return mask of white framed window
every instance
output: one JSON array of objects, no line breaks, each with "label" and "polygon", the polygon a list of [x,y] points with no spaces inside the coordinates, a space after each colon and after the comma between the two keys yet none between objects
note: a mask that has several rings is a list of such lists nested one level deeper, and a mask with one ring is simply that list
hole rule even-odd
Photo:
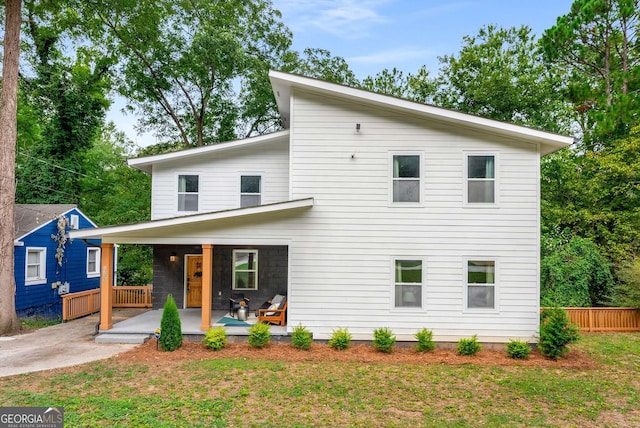
[{"label": "white framed window", "polygon": [[25,285],[30,285],[43,284],[47,282],[46,275],[46,248],[38,247],[28,247],[26,250],[25,273]]},{"label": "white framed window", "polygon": [[467,259],[465,263],[465,291],[466,309],[489,309],[493,310],[497,309],[496,301],[497,273],[497,263],[495,259]]},{"label": "white framed window", "polygon": [[93,248],[89,247],[91,248],[87,248],[87,259],[86,272],[88,278],[96,277],[100,276],[100,260],[101,248]]},{"label": "white framed window", "polygon": [[424,281],[424,260],[420,258],[402,258],[395,258],[393,261],[394,277],[393,284],[394,301],[393,308],[422,308]]},{"label": "white framed window", "polygon": [[259,175],[241,175],[240,180],[240,204],[241,208],[261,205],[262,177]]},{"label": "white framed window", "polygon": [[199,175],[182,175],[182,174],[178,176],[178,211],[197,212],[198,210],[199,184]]},{"label": "white framed window", "polygon": [[258,250],[242,250],[233,250],[233,269],[232,288],[235,290],[258,290]]},{"label": "white framed window", "polygon": [[71,216],[70,214],[70,220],[69,225],[70,229],[79,229],[79,215],[72,214]]},{"label": "white framed window", "polygon": [[497,204],[497,155],[494,153],[467,153],[465,158],[466,204],[488,204],[492,205]]},{"label": "white framed window", "polygon": [[390,162],[391,166],[391,202],[394,204],[420,204],[422,201],[422,153],[403,153],[397,152],[391,154]]}]

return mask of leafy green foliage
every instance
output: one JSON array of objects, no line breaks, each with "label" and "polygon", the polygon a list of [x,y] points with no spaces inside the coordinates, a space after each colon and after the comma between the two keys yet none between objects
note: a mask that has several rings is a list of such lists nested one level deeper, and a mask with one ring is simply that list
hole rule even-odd
[{"label": "leafy green foliage", "polygon": [[476,354],[482,350],[482,346],[477,339],[477,335],[475,335],[470,338],[462,338],[458,341],[457,350],[457,354],[464,356],[472,356]]},{"label": "leafy green foliage", "polygon": [[227,343],[227,339],[226,330],[224,327],[218,327],[216,328],[211,328],[205,333],[205,337],[202,339],[202,343],[208,348],[212,350],[217,351],[221,350],[225,347]]},{"label": "leafy green foliage", "polygon": [[427,352],[431,351],[435,349],[435,344],[433,340],[433,332],[427,328],[423,328],[414,335],[417,340],[416,351],[421,352]]},{"label": "leafy green foliage", "polygon": [[547,308],[542,311],[540,318],[540,334],[538,346],[543,356],[556,360],[568,351],[568,345],[575,342],[579,339],[579,332],[578,327],[571,323],[565,310],[558,308]]},{"label": "leafy green foliage", "polygon": [[161,333],[159,341],[161,348],[165,351],[173,351],[179,348],[182,344],[183,339],[180,319],[177,307],[172,295],[168,295],[163,310],[161,321]]},{"label": "leafy green foliage", "polygon": [[270,343],[271,334],[270,329],[270,325],[266,323],[256,323],[249,328],[249,332],[248,341],[249,345],[254,348],[262,348],[266,346]]},{"label": "leafy green foliage", "polygon": [[567,242],[557,241],[545,241],[545,246],[541,263],[541,305],[548,306],[587,307],[601,305],[607,298],[613,286],[613,279],[608,262],[601,255],[596,245],[589,240],[574,236]]},{"label": "leafy green foliage", "polygon": [[374,329],[373,334],[374,338],[372,342],[373,347],[379,351],[385,353],[389,353],[393,352],[393,347],[396,341],[396,337],[389,328],[384,327],[380,328]]},{"label": "leafy green foliage", "polygon": [[291,345],[297,349],[304,350],[309,350],[313,341],[313,336],[311,332],[305,327],[301,325],[297,325],[293,330],[291,336]]},{"label": "leafy green foliage", "polygon": [[332,348],[339,350],[344,350],[348,348],[351,344],[352,336],[346,328],[338,328],[340,329],[334,330],[327,344]]},{"label": "leafy green foliage", "polygon": [[527,342],[512,339],[506,344],[507,352],[510,358],[519,359],[528,359],[531,352],[531,348]]},{"label": "leafy green foliage", "polygon": [[626,263],[618,270],[618,277],[619,283],[614,289],[611,301],[611,306],[628,307],[632,307],[640,310],[640,258],[635,258],[634,260]]}]

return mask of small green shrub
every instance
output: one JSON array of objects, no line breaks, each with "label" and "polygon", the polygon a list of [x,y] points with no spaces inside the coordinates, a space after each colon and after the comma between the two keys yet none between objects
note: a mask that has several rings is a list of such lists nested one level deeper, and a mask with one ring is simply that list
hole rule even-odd
[{"label": "small green shrub", "polygon": [[206,332],[205,336],[202,341],[205,345],[208,348],[215,351],[219,351],[225,347],[227,342],[226,329],[223,327],[218,327],[216,328],[211,328]]},{"label": "small green shrub", "polygon": [[531,348],[527,342],[512,339],[506,344],[507,352],[510,358],[517,359],[528,359],[531,352]]},{"label": "small green shrub", "polygon": [[297,349],[304,350],[309,350],[313,341],[313,336],[311,332],[305,327],[301,325],[297,325],[293,330],[291,337],[291,345]]},{"label": "small green shrub", "polygon": [[416,352],[426,352],[431,351],[435,349],[435,344],[433,340],[433,332],[428,329],[424,328],[419,331],[414,335],[418,342],[416,346]]},{"label": "small green shrub", "polygon": [[396,341],[396,337],[389,328],[382,328],[374,329],[373,333],[374,337],[372,344],[378,351],[385,353],[390,353],[393,351],[393,347]]},{"label": "small green shrub", "polygon": [[352,335],[348,331],[345,327],[345,329],[340,328],[333,331],[332,335],[328,343],[330,347],[339,350],[343,350],[349,347],[352,339]]},{"label": "small green shrub", "polygon": [[163,314],[161,320],[161,333],[159,341],[161,348],[165,351],[173,351],[179,348],[182,344],[183,339],[180,319],[178,310],[175,302],[171,294],[169,294],[163,309]]},{"label": "small green shrub", "polygon": [[477,340],[477,336],[475,335],[470,338],[461,338],[458,343],[457,350],[457,354],[465,356],[472,356],[479,352],[482,348],[482,346]]},{"label": "small green shrub", "polygon": [[540,334],[538,347],[543,355],[552,359],[556,360],[568,351],[568,345],[575,342],[579,339],[579,330],[577,326],[571,323],[565,310],[560,308],[549,308],[543,310],[540,316]]},{"label": "small green shrub", "polygon": [[251,347],[258,348],[263,348],[269,344],[271,335],[270,330],[270,325],[265,323],[257,323],[250,327],[249,330],[248,342]]}]

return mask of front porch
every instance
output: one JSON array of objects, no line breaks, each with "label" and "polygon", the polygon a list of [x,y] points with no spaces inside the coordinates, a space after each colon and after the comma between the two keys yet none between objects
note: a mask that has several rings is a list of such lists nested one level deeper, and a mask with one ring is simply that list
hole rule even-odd
[{"label": "front porch", "polygon": [[[100,329],[99,334],[96,338],[96,343],[143,343],[153,336],[155,330],[160,328],[163,309],[157,309],[145,312],[114,324],[112,328],[106,330]],[[180,317],[183,335],[187,341],[199,341],[204,335],[202,328],[201,308],[178,309]],[[246,326],[225,326],[227,335],[232,340],[244,340],[248,333],[251,324],[258,322],[253,312],[248,318]],[[217,321],[226,316],[229,312],[222,310],[213,310],[211,314],[211,326],[218,326]],[[275,338],[287,336],[286,326],[279,326],[271,325],[271,335]]]}]

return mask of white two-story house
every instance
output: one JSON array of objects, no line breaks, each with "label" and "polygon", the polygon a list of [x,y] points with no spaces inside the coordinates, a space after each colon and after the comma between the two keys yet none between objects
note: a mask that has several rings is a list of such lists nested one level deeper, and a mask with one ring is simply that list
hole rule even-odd
[{"label": "white two-story house", "polygon": [[512,338],[534,341],[539,327],[539,301],[540,157],[572,144],[572,138],[286,73],[272,71],[270,77],[284,129],[272,134],[167,154],[129,160],[130,165],[152,175],[152,221],[72,232],[72,237],[102,238],[103,292],[102,330],[111,328],[111,314],[108,306],[111,247],[116,243],[151,243],[154,248],[154,305],[161,308],[168,293],[173,295],[179,307],[201,307],[203,331],[211,325],[211,310],[228,308],[231,293],[244,293],[254,306],[278,293],[288,295],[287,329],[301,324],[313,332],[315,339],[327,339],[336,328],[347,328],[355,339],[370,339],[374,328],[390,327],[399,340],[412,340],[416,330],[431,328],[437,341],[453,341],[476,334],[482,342],[505,342]]}]

